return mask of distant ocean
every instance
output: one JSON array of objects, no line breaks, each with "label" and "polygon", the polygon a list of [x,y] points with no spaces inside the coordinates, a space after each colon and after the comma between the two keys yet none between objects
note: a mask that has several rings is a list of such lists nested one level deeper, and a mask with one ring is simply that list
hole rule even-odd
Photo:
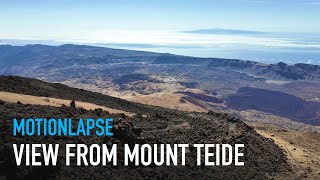
[{"label": "distant ocean", "polygon": [[[200,57],[219,58],[237,59],[254,61],[268,64],[282,62],[289,64],[303,63],[320,65],[320,38],[311,37],[305,38],[280,37],[282,38],[274,37],[269,37],[274,41],[268,42],[268,38],[263,38],[264,42],[259,42],[259,38],[256,37],[254,43],[246,43],[244,39],[240,42],[224,43],[224,39],[220,40],[223,43],[211,42],[211,40],[203,44],[200,43],[196,44],[190,44],[190,42],[185,44],[181,43],[177,44],[152,44],[130,43],[94,43],[67,41],[41,40],[28,40],[0,39],[0,44],[20,45],[33,44],[60,45],[68,43],[78,44],[99,46],[113,48],[133,50],[151,51],[154,52],[168,53],[180,55]],[[279,43],[277,44],[279,38]]]},{"label": "distant ocean", "polygon": [[246,48],[234,47],[219,48],[209,47],[193,48],[195,47],[185,48],[173,48],[175,47],[167,48],[148,48],[119,46],[109,46],[109,47],[129,49],[151,51],[169,53],[181,55],[201,57],[224,58],[233,59],[237,59],[255,61],[263,63],[269,63],[267,64],[274,63],[283,62],[289,64],[303,63],[310,64],[315,64],[320,65],[320,49],[309,49],[305,48],[301,49],[271,48],[254,48],[250,47]]}]

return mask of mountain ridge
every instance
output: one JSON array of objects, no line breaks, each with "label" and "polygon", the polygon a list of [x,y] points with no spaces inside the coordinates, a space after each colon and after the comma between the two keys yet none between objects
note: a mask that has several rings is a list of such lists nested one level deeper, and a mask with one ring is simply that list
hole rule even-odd
[{"label": "mountain ridge", "polygon": [[[299,98],[305,101],[319,102],[320,93],[320,66],[299,63],[294,65],[290,65],[280,62],[276,64],[265,64],[257,62],[236,59],[204,58],[138,51],[123,50],[81,45],[73,45],[68,44],[60,46],[28,45],[24,46],[0,46],[5,53],[0,53],[0,58],[10,65],[4,65],[3,61],[0,61],[0,75],[13,75],[39,79],[49,82],[57,82],[71,86],[117,97],[128,100],[133,99],[137,102],[144,103],[143,99],[147,98],[149,103],[155,105],[165,105],[164,101],[158,99],[167,94],[175,99],[170,106],[175,109],[184,108],[204,111],[215,110],[226,112],[231,111],[222,100],[236,94],[239,89],[245,87],[258,88],[274,91],[293,95],[292,99]],[[306,119],[310,117],[317,119],[315,115],[309,116],[288,116],[288,113],[280,114],[281,109],[275,106],[272,110],[270,115],[275,115],[301,122],[312,122]],[[133,104],[129,107],[135,107],[134,111],[148,111],[147,106]],[[67,96],[67,99],[83,100],[84,97],[73,96]],[[246,106],[253,107],[255,101],[246,101]],[[269,112],[269,109],[256,109],[260,113]],[[126,108],[127,101],[121,101],[124,106],[114,108]],[[112,105],[111,97],[104,100]],[[46,96],[43,90],[41,96]],[[91,100],[97,98],[90,96]],[[240,109],[235,113],[241,113]],[[189,92],[196,92],[195,95]],[[130,109],[123,109],[129,112]],[[179,94],[175,92],[184,92]]]}]

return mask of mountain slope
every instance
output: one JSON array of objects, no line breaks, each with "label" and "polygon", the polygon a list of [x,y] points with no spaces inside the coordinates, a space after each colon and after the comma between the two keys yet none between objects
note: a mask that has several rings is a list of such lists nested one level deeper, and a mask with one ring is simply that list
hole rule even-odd
[{"label": "mountain slope", "polygon": [[[245,167],[239,167],[233,166],[199,167],[195,166],[195,162],[196,152],[191,150],[186,160],[187,166],[173,166],[147,167],[141,166],[133,168],[124,167],[120,165],[116,168],[110,166],[84,167],[65,167],[62,163],[57,167],[36,167],[30,168],[22,166],[18,167],[14,166],[11,142],[22,143],[26,142],[24,137],[12,137],[11,132],[12,127],[11,120],[15,117],[71,117],[75,119],[90,117],[92,118],[101,117],[113,117],[116,121],[120,115],[112,114],[99,110],[89,110],[77,109],[75,110],[70,107],[57,107],[14,103],[0,102],[0,117],[3,129],[2,134],[2,140],[0,146],[0,168],[1,172],[10,177],[16,179],[20,179],[23,177],[35,178],[39,177],[44,178],[60,178],[67,175],[74,179],[83,179],[92,177],[99,178],[102,174],[114,178],[144,178],[151,177],[175,179],[180,179],[184,177],[188,179],[198,178],[203,179],[263,179],[270,178],[277,175],[281,172],[286,172],[290,169],[286,161],[286,157],[280,148],[275,145],[271,140],[264,138],[256,133],[251,127],[242,122],[229,117],[225,114],[215,113],[189,113],[160,108],[132,103],[96,93],[68,87],[60,84],[46,83],[42,81],[27,78],[13,77],[0,77],[1,91],[7,91],[32,95],[45,95],[48,97],[63,97],[76,98],[89,101],[96,104],[103,104],[133,111],[149,113],[148,117],[137,116],[131,117],[121,116],[126,121],[131,121],[134,125],[142,130],[139,137],[129,137],[120,141],[112,140],[113,143],[118,143],[122,148],[122,141],[129,143],[159,143],[163,144],[184,143],[194,144],[195,143],[227,143],[231,144],[240,143],[244,143],[245,147],[244,151],[245,157],[241,160],[245,161]],[[49,137],[45,138],[29,137],[28,142],[37,143],[58,143],[62,145],[75,142],[89,144],[96,143],[100,144],[107,143],[111,139],[101,138],[97,138],[93,136],[87,137]],[[65,155],[61,154],[63,160]]]},{"label": "mountain slope", "polygon": [[0,76],[0,91],[10,92],[30,95],[48,97],[67,99],[72,100],[76,100],[93,103],[111,108],[122,110],[130,112],[151,112],[154,110],[147,106],[142,104],[134,103],[128,101],[94,92],[87,91],[82,89],[72,88],[62,84],[56,83],[49,83],[42,81],[34,79],[21,77],[5,76]]}]

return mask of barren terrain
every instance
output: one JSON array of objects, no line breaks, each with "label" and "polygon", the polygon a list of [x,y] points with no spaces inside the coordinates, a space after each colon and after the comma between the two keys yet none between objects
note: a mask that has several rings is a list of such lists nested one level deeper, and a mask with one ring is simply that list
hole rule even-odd
[{"label": "barren terrain", "polygon": [[[231,177],[248,179],[255,177],[263,179],[277,177],[281,179],[319,179],[320,104],[320,66],[308,64],[286,64],[281,62],[274,64],[262,64],[257,62],[234,59],[206,58],[201,58],[137,51],[124,50],[87,46],[68,45],[58,46],[28,45],[26,46],[0,46],[0,75],[11,75],[9,76],[0,76],[0,100],[6,101],[2,108],[8,108],[15,113],[29,112],[27,110],[44,110],[47,114],[43,115],[68,114],[60,106],[68,106],[71,100],[75,100],[77,107],[81,107],[90,114],[99,112],[92,109],[100,109],[113,113],[122,113],[144,130],[142,136],[150,142],[162,142],[167,143],[180,142],[209,142],[213,139],[223,142],[228,141],[235,142],[245,140],[250,146],[252,153],[250,158],[262,158],[257,161],[251,159],[248,174],[244,174],[242,169],[237,169],[237,173],[230,169],[220,171]],[[229,122],[230,119],[240,119],[251,124],[260,135],[246,126]],[[290,167],[276,163],[286,161],[281,151],[284,151],[289,160]],[[153,177],[154,173],[145,173],[144,169],[139,174],[142,178]],[[188,168],[181,170],[180,175],[191,173],[189,177],[194,176]],[[2,118],[11,118],[9,111],[3,111],[8,113]],[[21,77],[37,78],[47,82],[36,80]],[[197,133],[189,138],[187,133]],[[168,169],[159,169],[163,172],[168,173]],[[201,178],[215,177],[210,174]],[[121,176],[121,172],[116,169],[117,175]],[[267,162],[260,164],[265,157]],[[132,169],[131,174],[138,173]],[[12,75],[23,76],[14,78]],[[201,170],[195,172],[201,175]],[[236,133],[232,130],[236,126]],[[173,177],[170,171],[168,176]],[[205,171],[211,172],[212,168]]]},{"label": "barren terrain", "polygon": [[297,131],[282,129],[272,125],[258,124],[250,123],[255,129],[258,133],[267,138],[271,139],[280,147],[285,151],[289,161],[292,166],[294,170],[293,169],[294,174],[288,175],[286,179],[320,179],[320,134],[318,133],[305,132]]},{"label": "barren terrain", "polygon": [[[52,106],[57,107],[66,106],[70,106],[70,102],[73,100],[59,99],[57,98],[43,97],[28,95],[15,93],[5,92],[0,92],[0,100],[11,103],[15,103],[19,102],[23,104],[42,105]],[[111,113],[123,113],[127,115],[133,115],[133,113],[131,113],[120,110],[109,108],[95,104],[86,102],[79,101],[75,101],[77,107],[86,109],[87,110],[101,109],[105,111],[107,111]]]},{"label": "barren terrain", "polygon": [[[282,173],[291,171],[283,151],[270,140],[259,135],[249,126],[239,120],[222,113],[196,113],[179,111],[138,104],[100,94],[72,88],[57,84],[53,84],[31,79],[15,77],[0,77],[0,81],[6,81],[6,84],[0,83],[0,88],[14,87],[14,89],[6,89],[14,92],[3,94],[21,102],[12,103],[0,101],[0,117],[2,125],[0,148],[0,175],[15,179],[31,178],[36,179],[58,179],[66,176],[73,179],[83,179],[94,178],[99,179],[106,176],[116,179],[128,179],[137,178],[146,179],[153,177],[164,179],[192,179],[196,178],[205,179],[261,179],[272,178]],[[12,143],[25,143],[25,137],[15,137],[11,135],[12,125],[11,121],[15,117],[37,117],[54,118],[69,117],[76,119],[90,117],[113,117],[116,122],[120,117],[125,121],[130,121],[133,125],[128,134],[110,138],[93,136],[87,137],[82,136],[76,137],[48,137],[44,138],[34,137],[28,137],[28,142],[37,143],[58,143],[62,146],[67,143],[82,143],[89,144],[118,143],[120,150],[124,143],[132,144],[139,143],[161,144],[198,143],[227,143],[232,145],[236,143],[244,143],[246,148],[242,151],[247,155],[240,161],[245,161],[246,166],[217,166],[213,167],[207,166],[195,166],[196,160],[196,152],[191,148],[186,160],[186,166],[158,166],[146,167],[142,166],[134,167],[113,166],[79,167],[72,166],[67,167],[62,164],[54,167],[37,167],[15,166],[12,151]],[[81,108],[76,109],[68,106],[56,107],[58,102],[70,101],[69,97],[94,106],[117,107],[122,111],[137,109],[137,115],[130,117],[123,114],[111,114],[100,109],[88,110]],[[138,115],[138,109],[142,109],[149,116]],[[46,98],[54,104],[42,104],[42,100],[47,102]],[[61,157],[61,164],[65,160],[62,152]],[[34,104],[24,104],[20,101],[36,103]],[[112,100],[113,104],[103,100]],[[46,97],[39,95],[46,92]],[[120,155],[119,164],[123,160]],[[30,96],[22,95],[22,93],[31,95]],[[72,94],[78,91],[80,94]]]}]

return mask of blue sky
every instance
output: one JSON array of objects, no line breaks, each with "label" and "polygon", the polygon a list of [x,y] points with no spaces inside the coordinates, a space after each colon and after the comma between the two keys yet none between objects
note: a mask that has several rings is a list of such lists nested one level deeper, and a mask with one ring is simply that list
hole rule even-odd
[{"label": "blue sky", "polygon": [[[1,0],[0,12],[1,18],[1,27],[6,27],[3,31],[8,30],[17,32],[24,31],[56,28],[60,30],[72,31],[82,28],[90,30],[99,28],[118,29],[153,29],[161,30],[168,29],[173,30],[177,29],[181,30],[211,28],[244,29],[267,31],[320,32],[320,23],[318,23],[320,15],[320,0],[210,0],[26,0]],[[28,26],[23,29],[20,27],[23,25]]]},{"label": "blue sky", "polygon": [[[310,52],[317,55],[315,51],[320,49],[320,25],[319,21],[320,13],[320,0],[198,0],[5,0],[0,0],[0,39],[41,40],[53,40],[63,42],[69,42],[113,45],[121,47],[126,44],[132,48],[139,49],[153,48],[152,51],[164,51],[189,55],[206,56],[221,56],[238,58],[237,51],[243,53],[247,50],[249,54],[253,52],[265,53],[269,51],[277,52],[279,48],[286,53],[298,48],[298,51],[306,54]],[[308,56],[309,60],[318,61],[313,59]]]}]

